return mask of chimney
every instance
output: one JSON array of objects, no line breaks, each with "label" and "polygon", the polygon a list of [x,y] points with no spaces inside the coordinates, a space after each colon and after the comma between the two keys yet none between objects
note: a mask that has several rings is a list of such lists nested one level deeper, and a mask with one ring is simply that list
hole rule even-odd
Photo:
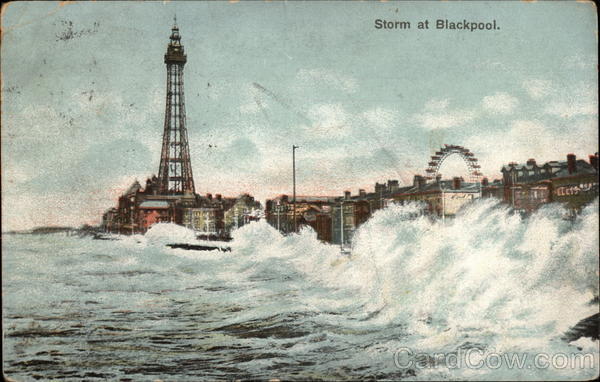
[{"label": "chimney", "polygon": [[453,180],[453,189],[457,190],[461,188],[461,178],[459,177],[454,177]]},{"label": "chimney", "polygon": [[593,155],[589,155],[590,164],[594,169],[598,170],[598,153],[597,153]]},{"label": "chimney", "polygon": [[366,197],[366,191],[363,189],[359,189],[359,196],[362,197]]},{"label": "chimney", "polygon": [[483,187],[487,187],[489,185],[489,181],[487,177],[485,177],[483,178],[481,183]]},{"label": "chimney", "polygon": [[349,191],[344,191],[344,199],[349,200],[351,195],[351,192]]},{"label": "chimney", "polygon": [[416,187],[421,188],[425,185],[426,181],[426,180],[423,176],[419,175],[414,175],[413,182],[413,186]]},{"label": "chimney", "polygon": [[568,173],[571,174],[572,174],[577,171],[576,166],[576,156],[572,153],[567,155],[567,161]]},{"label": "chimney", "polygon": [[223,195],[219,194],[214,195],[216,196],[216,200],[221,201],[222,197],[222,196]]},{"label": "chimney", "polygon": [[535,166],[536,164],[536,163],[535,159],[531,158],[527,160],[526,164],[529,166]]},{"label": "chimney", "polygon": [[381,183],[376,182],[375,187],[375,192],[378,194],[385,193],[386,191],[386,187],[385,183],[379,184]]},{"label": "chimney", "polygon": [[212,200],[212,195],[211,193],[207,193],[206,196],[206,197],[208,200]]},{"label": "chimney", "polygon": [[441,174],[437,174],[435,179],[436,183],[440,184],[439,183],[441,182],[442,176]]}]

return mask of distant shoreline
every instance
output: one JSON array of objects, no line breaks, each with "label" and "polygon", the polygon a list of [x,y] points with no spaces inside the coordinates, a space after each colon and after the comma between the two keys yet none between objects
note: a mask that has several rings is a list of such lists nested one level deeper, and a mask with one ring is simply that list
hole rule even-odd
[{"label": "distant shoreline", "polygon": [[64,226],[43,226],[25,230],[15,230],[3,231],[1,235],[23,235],[32,234],[39,235],[59,233],[70,232],[84,233],[85,232],[94,232],[99,229],[98,227],[84,226],[79,228]]}]

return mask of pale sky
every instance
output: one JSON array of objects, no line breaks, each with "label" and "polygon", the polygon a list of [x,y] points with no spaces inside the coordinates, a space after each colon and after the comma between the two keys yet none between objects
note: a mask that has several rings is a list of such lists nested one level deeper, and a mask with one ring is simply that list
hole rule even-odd
[{"label": "pale sky", "polygon": [[[103,211],[117,204],[117,197],[137,178],[141,182],[158,171],[164,114],[166,71],[163,59],[175,13],[186,52],[185,82],[187,122],[196,192],[234,196],[247,191],[261,200],[291,191],[291,145],[297,144],[298,194],[341,195],[346,188],[355,194],[360,187],[371,191],[375,182],[398,178],[401,184],[411,183],[413,174],[423,174],[430,155],[443,143],[462,145],[471,149],[480,160],[483,173],[491,179],[500,177],[500,166],[509,162],[563,160],[570,151],[582,159],[597,151],[597,22],[594,4],[582,2],[257,2],[81,2],[65,4],[46,2],[15,2],[2,9],[2,230],[30,228],[34,226],[98,224]],[[417,30],[417,22],[428,19],[468,20],[489,22],[495,19],[500,30],[489,31]],[[375,19],[411,21],[411,30],[375,30]],[[441,170],[445,177],[460,175],[464,168],[457,157]]]}]

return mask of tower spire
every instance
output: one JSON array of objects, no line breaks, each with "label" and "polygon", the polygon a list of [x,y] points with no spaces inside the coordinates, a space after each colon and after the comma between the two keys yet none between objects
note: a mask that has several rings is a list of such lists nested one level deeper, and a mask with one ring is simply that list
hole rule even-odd
[{"label": "tower spire", "polygon": [[167,69],[167,84],[165,116],[161,158],[158,176],[158,188],[160,194],[175,194],[179,195],[188,192],[194,193],[195,189],[191,164],[187,132],[184,96],[183,69],[186,62],[186,58],[176,22],[174,17],[175,22],[164,59]]}]

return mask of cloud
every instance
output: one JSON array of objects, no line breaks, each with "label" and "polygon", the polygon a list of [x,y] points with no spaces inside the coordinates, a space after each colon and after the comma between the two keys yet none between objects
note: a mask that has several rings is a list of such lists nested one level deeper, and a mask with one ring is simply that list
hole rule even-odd
[{"label": "cloud", "polygon": [[571,101],[554,102],[549,105],[545,108],[545,113],[563,118],[570,118],[578,116],[586,116],[597,115],[597,103],[593,100],[569,100]]},{"label": "cloud", "polygon": [[309,107],[308,116],[313,123],[311,126],[305,127],[306,131],[312,136],[316,137],[325,138],[329,137],[336,138],[342,138],[350,134],[352,129],[350,122],[350,117],[348,113],[341,104],[320,104]]},{"label": "cloud", "polygon": [[441,129],[446,129],[466,124],[471,121],[477,116],[475,112],[470,110],[451,110],[448,108],[449,102],[448,100],[431,100],[425,106],[425,111],[419,114],[415,114],[413,117],[423,128],[428,130]]},{"label": "cloud", "polygon": [[[21,111],[2,115],[2,159],[3,175],[7,176],[12,187],[21,182],[32,179],[39,174],[41,168],[46,172],[50,172],[57,168],[61,168],[79,158],[86,149],[88,137],[85,132],[74,118],[47,105],[27,105]],[[65,142],[77,142],[66,149]]]},{"label": "cloud", "polygon": [[597,110],[598,100],[597,85],[584,82],[579,82],[562,89],[559,93],[545,104],[543,111],[549,115],[566,119],[567,118],[587,116],[597,116]]},{"label": "cloud", "polygon": [[40,174],[22,185],[22,189],[33,193],[56,192],[64,192],[66,197],[73,192],[85,194],[87,190],[95,189],[101,184],[105,185],[112,183],[112,179],[120,176],[147,171],[152,157],[147,147],[137,141],[128,139],[117,139],[109,142],[91,146],[82,157],[72,161],[65,166],[64,163]]},{"label": "cloud", "polygon": [[406,139],[398,139],[398,130],[401,126],[399,113],[392,109],[377,107],[362,111],[351,112],[340,104],[319,104],[309,107],[307,114],[312,123],[300,125],[294,132],[294,141],[308,150],[321,152],[333,146],[338,146],[344,149],[347,155],[365,154],[371,152],[376,148],[394,148],[404,147],[402,143]]},{"label": "cloud", "polygon": [[538,120],[514,120],[509,130],[505,131],[497,131],[489,134],[473,136],[465,141],[465,146],[471,149],[480,160],[483,174],[495,179],[500,176],[499,171],[502,165],[512,161],[523,162],[530,158],[535,158],[539,164],[551,160],[564,160],[567,153],[575,153],[580,157],[597,151],[597,144],[598,134],[595,121],[589,120],[569,125],[569,130],[558,126],[550,126]]},{"label": "cloud", "polygon": [[576,54],[565,57],[562,61],[562,65],[568,68],[585,69],[595,68],[597,65],[598,59],[597,55],[587,54]]},{"label": "cloud", "polygon": [[261,110],[261,106],[264,106],[260,100],[256,99],[257,100],[247,102],[247,103],[242,104],[239,108],[241,113],[244,114],[253,114],[257,113]]},{"label": "cloud", "polygon": [[256,196],[257,185],[249,186],[250,184],[262,181],[265,167],[269,166],[269,158],[273,157],[281,162],[282,154],[278,158],[274,152],[262,152],[253,139],[249,137],[231,135],[216,143],[198,142],[190,146],[192,163],[196,192],[201,194],[208,192],[215,194],[219,193],[225,196],[234,196],[244,192],[251,192]]},{"label": "cloud", "polygon": [[3,116],[2,138],[9,138],[9,144],[20,144],[27,145],[29,149],[37,143],[56,144],[63,143],[65,136],[82,138],[83,135],[75,117],[77,113],[69,112],[68,114],[53,107],[46,105],[26,105],[19,111]]},{"label": "cloud", "polygon": [[358,86],[357,82],[354,78],[340,74],[330,70],[320,69],[302,69],[297,72],[296,78],[300,83],[313,85],[318,84],[324,85],[338,89],[348,93],[354,93],[358,90]]},{"label": "cloud", "polygon": [[[296,151],[297,177],[302,193],[329,194],[336,195],[346,188],[368,187],[372,189],[372,182],[390,177],[401,178],[408,172],[407,160],[414,157],[405,135],[399,134],[400,122],[400,115],[396,110],[380,107],[354,111],[349,110],[339,103],[326,103],[309,106],[307,114],[310,119],[309,123],[289,127],[287,136],[279,140],[269,136],[253,137],[254,141],[259,148],[262,162],[259,169],[252,173],[259,179],[260,187],[255,193],[258,197],[269,197],[282,192],[289,192],[291,171],[291,143],[299,145],[300,149]],[[235,178],[246,177],[244,173],[238,172]]]},{"label": "cloud", "polygon": [[484,97],[482,103],[483,108],[493,113],[500,114],[508,114],[512,112],[518,104],[518,100],[514,97],[506,93],[502,92],[498,92],[493,95]]},{"label": "cloud", "polygon": [[361,114],[365,121],[373,127],[380,129],[391,129],[395,127],[398,122],[398,116],[396,112],[391,110],[380,107],[375,107],[377,108],[370,109]]},{"label": "cloud", "polygon": [[269,104],[270,100],[265,97],[263,92],[260,91],[257,87],[250,84],[245,84],[240,92],[242,96],[242,103],[239,108],[241,114],[256,114],[262,111],[268,110],[270,106]]},{"label": "cloud", "polygon": [[[146,147],[136,141],[118,139],[110,142],[92,146],[84,152],[81,157],[75,157],[68,161],[55,166],[43,165],[44,171],[38,171],[35,176],[24,179],[17,187],[8,179],[3,178],[3,211],[2,222],[10,229],[22,229],[42,225],[66,225],[77,226],[83,223],[97,224],[105,208],[116,205],[117,198],[133,181],[137,177],[142,183],[149,174],[147,166],[151,156]],[[3,175],[8,172],[13,179],[12,171],[19,167],[3,168]]]},{"label": "cloud", "polygon": [[449,100],[447,99],[432,99],[426,103],[425,108],[427,110],[435,111],[436,110],[443,110],[447,108],[449,104]]},{"label": "cloud", "polygon": [[526,91],[531,98],[536,99],[540,99],[545,97],[551,94],[553,90],[552,82],[546,80],[532,79],[523,81],[522,86]]}]

